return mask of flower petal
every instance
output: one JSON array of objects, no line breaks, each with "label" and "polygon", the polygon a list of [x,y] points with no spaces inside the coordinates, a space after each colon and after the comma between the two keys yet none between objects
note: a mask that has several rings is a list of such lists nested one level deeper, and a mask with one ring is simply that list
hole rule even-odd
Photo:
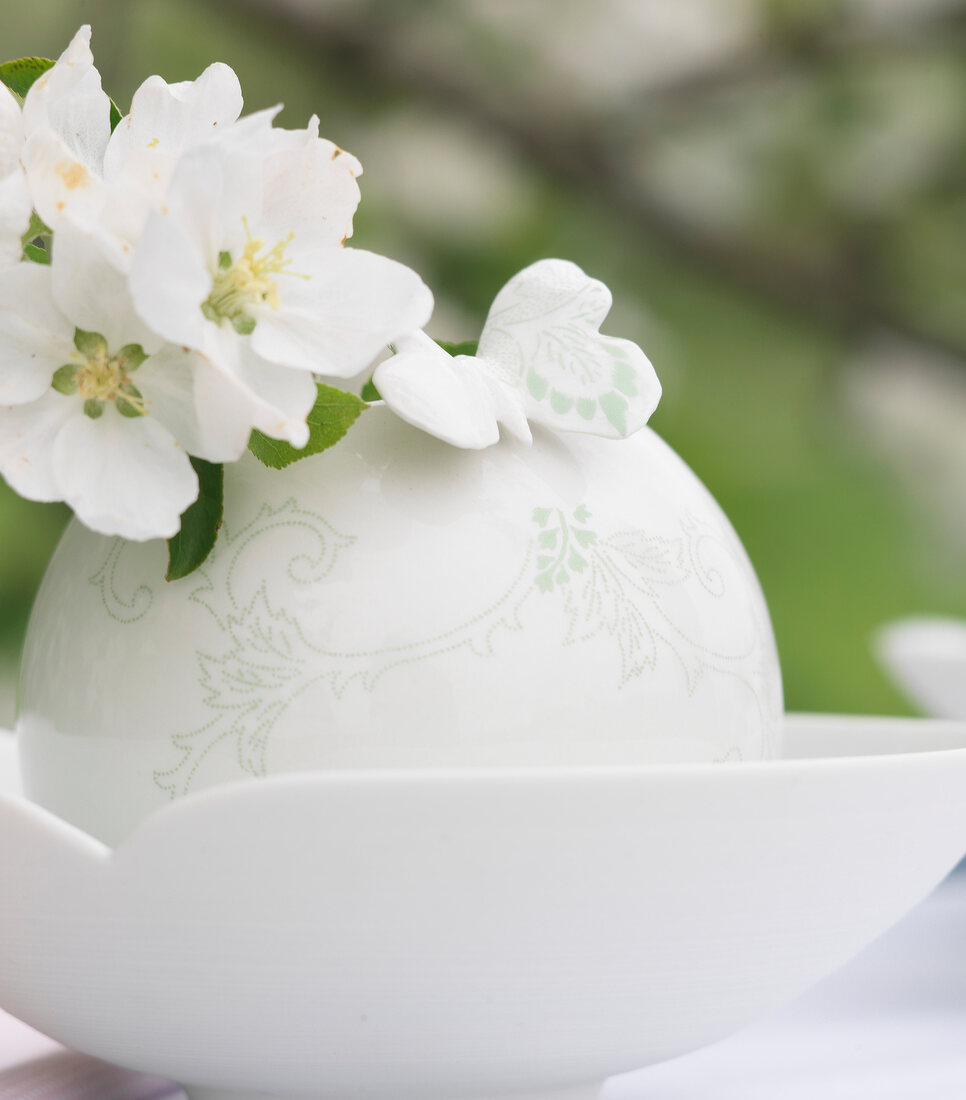
[{"label": "flower petal", "polygon": [[56,438],[52,455],[53,470],[63,497],[86,526],[101,533],[141,541],[159,537],[170,538],[180,530],[180,515],[198,496],[198,480],[186,453],[175,443],[170,434],[150,416],[128,420],[109,408],[96,420],[82,414],[68,419]]},{"label": "flower petal", "polygon": [[60,138],[71,160],[98,174],[102,169],[104,154],[110,135],[110,100],[101,88],[101,77],[94,65],[90,48],[91,28],[83,25],[56,63],[33,84],[26,96],[23,108],[24,131],[27,137],[38,131],[49,129]]},{"label": "flower petal", "polygon": [[136,250],[131,268],[129,285],[134,308],[147,325],[171,342],[198,348],[203,344],[206,322],[200,307],[210,291],[212,279],[201,249],[180,222],[167,213],[154,212],[149,218]]},{"label": "flower petal", "polygon": [[138,371],[136,381],[148,407],[149,415],[163,425],[189,454],[214,462],[236,461],[246,449],[251,430],[253,416],[249,403],[233,384],[200,355],[169,344],[145,361]]},{"label": "flower petal", "polygon": [[[332,143],[317,136],[318,118],[313,118],[298,144],[268,159],[265,166],[265,199],[259,223],[259,233],[271,241],[284,240],[292,233],[300,247],[312,248],[339,245],[352,234],[352,219],[361,197],[357,180],[362,170],[358,160]],[[273,134],[285,133],[274,129]]]},{"label": "flower petal", "polygon": [[202,378],[199,385],[199,400],[204,418],[213,418],[220,413],[238,417],[244,411],[250,419],[251,426],[274,438],[284,439],[298,449],[308,442],[309,432],[306,419],[316,400],[317,390],[312,374],[304,371],[266,362],[257,355],[245,340],[238,341],[238,354],[233,372],[230,377],[221,372],[222,378],[228,377],[231,386],[226,386],[211,375]]},{"label": "flower petal", "polygon": [[19,159],[24,139],[22,110],[16,98],[4,87],[0,93],[0,176],[5,176],[19,166]]},{"label": "flower petal", "polygon": [[78,328],[103,335],[112,354],[129,344],[140,344],[148,354],[160,347],[162,341],[141,319],[134,310],[127,279],[105,256],[94,234],[66,219],[56,231],[56,242],[50,267],[52,296],[67,318]]},{"label": "flower petal", "polygon": [[55,230],[64,216],[95,221],[101,218],[107,202],[104,183],[100,176],[72,154],[62,138],[49,129],[42,129],[30,134],[23,149],[22,160],[26,170],[35,208],[46,223]]},{"label": "flower petal", "polygon": [[0,269],[0,404],[17,404],[34,401],[49,389],[54,371],[77,357],[73,342],[74,326],[57,307],[51,293],[51,272],[47,266],[27,262]]},{"label": "flower petal", "polygon": [[32,207],[32,202],[25,174],[19,165],[0,179],[0,264],[19,263],[23,253],[22,239],[29,226]]},{"label": "flower petal", "polygon": [[433,309],[433,295],[414,271],[381,255],[353,249],[325,248],[306,253],[292,251],[292,270],[308,278],[282,274],[279,278],[280,307],[277,311],[266,305],[252,311],[258,321],[251,337],[253,349],[265,359],[339,378],[351,377],[370,363],[385,344],[426,324]]},{"label": "flower petal", "polygon": [[59,394],[48,387],[38,400],[30,403],[0,408],[0,472],[14,491],[27,499],[48,502],[63,499],[53,468],[52,455],[55,441],[65,422],[81,408],[76,400]]},{"label": "flower petal", "polygon": [[481,449],[499,442],[499,430],[491,387],[472,356],[452,357],[421,331],[399,340],[397,354],[381,363],[376,369],[373,380],[381,396],[397,415],[416,427],[458,447],[473,449]]},{"label": "flower petal", "polygon": [[146,153],[169,178],[174,160],[190,148],[206,140],[238,119],[243,105],[242,93],[237,76],[229,66],[214,62],[194,81],[169,84],[159,76],[152,76],[142,83],[133,97],[129,114],[122,118],[110,138],[104,158],[105,175],[109,176],[121,169],[128,158]]}]

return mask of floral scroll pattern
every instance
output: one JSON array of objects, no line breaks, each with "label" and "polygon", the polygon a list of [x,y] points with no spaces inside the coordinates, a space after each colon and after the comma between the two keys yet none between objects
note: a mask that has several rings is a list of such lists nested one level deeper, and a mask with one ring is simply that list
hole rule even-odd
[{"label": "floral scroll pattern", "polygon": [[[241,775],[266,775],[268,751],[281,719],[294,700],[314,685],[324,684],[337,700],[352,686],[370,694],[392,670],[459,651],[484,660],[498,655],[505,635],[525,631],[550,600],[563,610],[562,646],[578,646],[600,637],[608,638],[615,652],[616,690],[658,670],[664,660],[682,667],[690,693],[708,670],[743,676],[761,643],[759,630],[734,651],[715,649],[677,624],[668,598],[683,585],[698,585],[708,598],[723,599],[727,590],[721,571],[707,560],[707,545],[738,559],[716,528],[685,514],[674,537],[627,529],[602,536],[586,504],[570,510],[537,506],[531,516],[533,539],[503,594],[438,634],[372,650],[321,646],[298,614],[275,598],[267,580],[243,585],[238,578],[253,550],[274,534],[299,550],[284,565],[286,584],[304,590],[335,574],[356,540],[290,499],[277,509],[264,506],[246,526],[222,532],[214,559],[200,571],[189,601],[204,608],[217,628],[218,645],[196,651],[197,682],[208,721],[171,737],[172,761],[155,772],[155,783],[173,798],[189,792],[201,765],[211,752],[230,746]],[[91,582],[102,590],[106,611],[120,622],[135,622],[151,608],[151,590],[142,586],[127,600],[114,590],[113,574],[124,544],[117,540]]]}]

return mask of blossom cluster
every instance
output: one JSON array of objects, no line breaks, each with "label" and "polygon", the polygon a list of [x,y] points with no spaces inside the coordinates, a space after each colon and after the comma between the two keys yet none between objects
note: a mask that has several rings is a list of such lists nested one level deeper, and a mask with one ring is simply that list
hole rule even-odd
[{"label": "blossom cluster", "polygon": [[311,413],[322,393],[351,398],[332,383],[359,376],[390,348],[394,355],[377,369],[373,380],[382,398],[402,417],[460,447],[496,444],[501,428],[527,443],[532,423],[622,437],[644,425],[661,390],[640,348],[597,331],[611,303],[608,289],[565,261],[542,260],[518,275],[498,294],[479,345],[471,355],[452,355],[421,333],[433,310],[433,295],[415,272],[389,258],[346,246],[360,197],[358,160],[320,135],[318,117],[296,131],[274,125],[279,107],[242,116],[242,93],[234,71],[214,63],[194,81],[171,84],[154,75],[140,86],[123,118],[104,90],[90,49],[90,27],[82,28],[56,63],[16,62],[1,68],[20,75],[0,89],[0,473],[23,497],[68,503],[90,529],[133,539],[173,538],[205,485],[204,466],[236,461],[258,438],[278,441],[297,458],[335,440],[311,440]]}]

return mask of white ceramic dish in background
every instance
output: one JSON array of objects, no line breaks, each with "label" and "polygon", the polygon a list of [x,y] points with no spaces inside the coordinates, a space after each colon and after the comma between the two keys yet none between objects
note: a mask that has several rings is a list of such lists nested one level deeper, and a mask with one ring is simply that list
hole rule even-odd
[{"label": "white ceramic dish in background", "polygon": [[966,720],[966,621],[937,617],[913,617],[892,622],[878,632],[874,640],[874,647],[879,660],[906,696],[926,713],[937,717]]},{"label": "white ceramic dish in background", "polygon": [[370,409],[336,447],[276,472],[249,458],[226,467],[225,521],[212,558],[191,577],[166,585],[164,542],[124,543],[71,524],[53,558],[32,614],[24,658],[20,726],[25,786],[31,798],[110,844],[120,842],[147,813],[175,797],[216,784],[281,772],[355,768],[629,764],[758,759],[775,755],[782,714],[780,669],[765,602],[748,558],[722,510],[681,459],[648,428],[623,441],[538,431],[531,449],[508,440],[483,451],[461,451],[414,429],[381,406]]},{"label": "white ceramic dish in background", "polygon": [[280,776],[215,788],[173,803],[148,818],[116,852],[13,793],[0,798],[0,1005],[70,1046],[120,1064],[189,1083],[194,1100],[309,1096],[329,1100],[448,1100],[487,1096],[592,1097],[604,1078],[686,1052],[721,1038],[838,967],[922,899],[966,851],[966,725],[922,720],[799,718],[787,722],[786,759],[737,767],[674,765],[652,767],[359,771]]}]

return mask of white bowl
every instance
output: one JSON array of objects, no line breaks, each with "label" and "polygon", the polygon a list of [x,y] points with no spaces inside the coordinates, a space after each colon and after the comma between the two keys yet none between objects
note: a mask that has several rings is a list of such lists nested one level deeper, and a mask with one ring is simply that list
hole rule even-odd
[{"label": "white bowl", "polygon": [[225,521],[212,557],[195,576],[166,585],[164,542],[124,543],[71,524],[51,562],[32,615],[24,657],[20,728],[26,790],[37,802],[111,844],[121,840],[149,811],[178,795],[251,776],[315,769],[621,764],[754,759],[776,755],[782,708],[778,658],[764,599],[745,551],[720,508],[680,458],[648,428],[623,441],[538,431],[531,449],[506,440],[483,451],[460,451],[408,426],[384,407],[373,407],[333,449],[276,472],[249,458],[226,468]]},{"label": "white bowl", "polygon": [[0,1005],[66,1044],[113,1062],[188,1083],[192,1098],[321,1097],[327,1100],[432,1100],[489,1096],[591,1096],[606,1077],[684,1053],[727,1035],[841,965],[927,894],[966,851],[966,725],[922,720],[799,718],[787,722],[786,759],[731,767],[698,764],[644,767],[354,771],[277,776],[214,788],[164,806],[115,851],[11,791],[0,800]]},{"label": "white bowl", "polygon": [[889,623],[878,632],[874,640],[874,647],[881,664],[909,700],[927,714],[935,717],[966,720],[966,620],[941,617],[910,617]]}]

